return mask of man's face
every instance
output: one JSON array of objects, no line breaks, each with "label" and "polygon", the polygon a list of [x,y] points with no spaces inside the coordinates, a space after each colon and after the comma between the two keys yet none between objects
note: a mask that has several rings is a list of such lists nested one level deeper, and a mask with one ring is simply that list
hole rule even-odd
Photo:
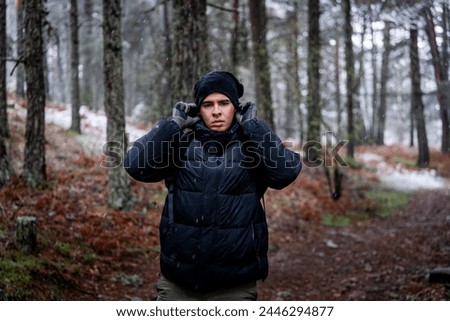
[{"label": "man's face", "polygon": [[228,130],[232,123],[235,113],[235,109],[228,97],[222,94],[218,93],[212,93],[206,97],[203,101],[200,106],[200,114],[205,124],[210,130],[218,132],[222,132]]}]

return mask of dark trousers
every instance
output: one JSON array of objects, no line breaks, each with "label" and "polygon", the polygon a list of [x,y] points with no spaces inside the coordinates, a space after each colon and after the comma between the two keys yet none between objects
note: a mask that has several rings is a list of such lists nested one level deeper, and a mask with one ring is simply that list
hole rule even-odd
[{"label": "dark trousers", "polygon": [[156,288],[158,293],[157,300],[160,301],[255,301],[257,298],[257,294],[256,281],[244,284],[234,287],[202,294],[190,291],[179,286],[173,282],[167,279],[163,276],[161,276],[156,283]]}]

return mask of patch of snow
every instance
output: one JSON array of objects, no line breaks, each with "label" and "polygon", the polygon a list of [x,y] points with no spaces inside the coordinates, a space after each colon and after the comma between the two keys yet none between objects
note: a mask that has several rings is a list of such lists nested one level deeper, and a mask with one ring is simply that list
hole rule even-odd
[{"label": "patch of snow", "polygon": [[327,247],[332,248],[338,248],[338,245],[334,242],[331,240],[326,240],[325,243]]},{"label": "patch of snow", "polygon": [[141,102],[140,102],[133,108],[131,113],[131,117],[135,119],[139,119],[143,117],[146,113],[149,108],[145,103]]},{"label": "patch of snow", "polygon": [[401,170],[394,168],[394,169],[386,171],[379,173],[379,175],[381,182],[390,187],[398,190],[409,191],[413,191],[423,189],[439,189],[450,188],[450,183],[443,178],[436,175],[435,170],[428,170],[424,169],[419,171],[413,171],[402,169]]},{"label": "patch of snow", "polygon": [[49,108],[45,108],[45,119],[47,123],[51,123],[68,130],[70,128],[71,122],[71,107],[63,109]]},{"label": "patch of snow", "polygon": [[[80,106],[81,128],[81,135],[77,135],[76,138],[88,152],[96,155],[100,155],[106,142],[106,135],[107,119],[105,114],[102,110],[96,112],[91,110],[86,106]],[[45,111],[46,123],[52,123],[69,131],[71,124],[71,108],[69,104],[64,108],[53,108],[47,107]],[[132,142],[141,137],[147,132],[137,128],[129,124],[126,124],[126,133],[128,136],[128,141]]]},{"label": "patch of snow", "polygon": [[356,156],[357,160],[364,163],[373,162],[380,162],[384,160],[385,159],[381,156],[373,153],[365,152],[367,153],[357,154]]},{"label": "patch of snow", "polygon": [[375,167],[377,175],[382,183],[386,186],[395,189],[408,192],[423,189],[441,189],[450,188],[450,182],[444,178],[437,175],[436,171],[432,169],[410,170],[403,168],[401,164],[392,165],[392,164],[385,162],[382,156],[372,153],[366,152],[368,153],[362,153],[357,155],[357,159],[366,164],[370,163],[370,165]]}]

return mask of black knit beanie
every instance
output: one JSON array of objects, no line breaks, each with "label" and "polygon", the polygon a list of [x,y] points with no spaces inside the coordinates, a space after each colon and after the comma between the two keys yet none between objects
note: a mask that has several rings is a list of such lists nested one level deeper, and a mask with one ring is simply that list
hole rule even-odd
[{"label": "black knit beanie", "polygon": [[244,90],[243,86],[232,73],[225,71],[213,71],[208,73],[199,79],[196,83],[194,89],[195,104],[200,107],[201,104],[205,98],[209,95],[213,93],[219,93],[223,94],[228,97],[233,105],[237,109],[239,105],[239,98],[242,97]]}]

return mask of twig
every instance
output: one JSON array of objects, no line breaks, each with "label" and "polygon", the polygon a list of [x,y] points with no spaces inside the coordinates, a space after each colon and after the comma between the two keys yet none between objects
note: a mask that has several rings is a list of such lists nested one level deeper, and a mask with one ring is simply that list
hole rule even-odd
[{"label": "twig", "polygon": [[15,70],[18,66],[20,62],[21,61],[17,61],[15,65],[14,66],[11,71],[10,76],[12,76]]},{"label": "twig", "polygon": [[16,62],[16,63],[13,68],[10,74],[10,76],[12,76],[19,63],[24,63],[24,61],[25,61],[23,56],[22,56],[18,58],[10,57],[0,57],[0,60],[3,61],[11,61]]},{"label": "twig", "polygon": [[207,2],[207,6],[208,6],[224,11],[235,13],[239,13],[239,10],[235,9],[232,9],[224,7],[214,4],[210,2]]}]

